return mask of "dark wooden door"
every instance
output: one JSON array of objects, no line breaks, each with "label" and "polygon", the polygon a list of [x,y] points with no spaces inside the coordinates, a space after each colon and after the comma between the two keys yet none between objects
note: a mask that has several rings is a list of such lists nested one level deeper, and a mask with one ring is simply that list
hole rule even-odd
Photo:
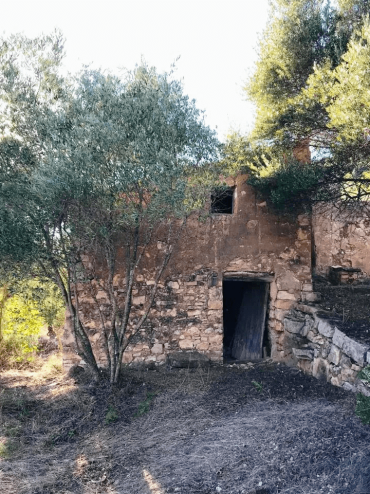
[{"label": "dark wooden door", "polygon": [[266,318],[269,287],[269,283],[259,282],[253,282],[249,283],[243,283],[243,294],[236,325],[231,351],[232,358],[239,360],[258,360],[262,358],[262,344]]}]

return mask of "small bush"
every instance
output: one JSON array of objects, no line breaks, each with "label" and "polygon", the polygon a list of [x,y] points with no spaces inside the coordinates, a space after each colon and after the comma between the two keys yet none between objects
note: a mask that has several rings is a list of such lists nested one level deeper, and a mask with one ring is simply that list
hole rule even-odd
[{"label": "small bush", "polygon": [[263,387],[262,383],[256,382],[258,381],[253,380],[252,383],[253,385],[259,392],[262,391]]},{"label": "small bush", "polygon": [[33,341],[32,337],[29,337],[26,346],[24,339],[15,334],[10,336],[5,336],[0,342],[0,369],[4,370],[13,367],[17,368],[22,367],[34,360]]},{"label": "small bush", "polygon": [[148,412],[151,404],[154,398],[157,394],[157,392],[147,392],[146,399],[142,402],[139,405],[138,410],[135,415],[137,417],[139,417],[143,415]]},{"label": "small bush", "polygon": [[104,421],[106,425],[110,425],[109,424],[118,420],[119,416],[117,411],[112,405],[108,405],[108,410],[106,414],[105,419]]},{"label": "small bush", "polygon": [[[355,413],[361,420],[363,424],[370,424],[370,397],[365,396],[361,393],[357,394],[357,399]],[[370,366],[366,366],[362,371],[360,371],[357,377],[363,381],[370,383]]]}]

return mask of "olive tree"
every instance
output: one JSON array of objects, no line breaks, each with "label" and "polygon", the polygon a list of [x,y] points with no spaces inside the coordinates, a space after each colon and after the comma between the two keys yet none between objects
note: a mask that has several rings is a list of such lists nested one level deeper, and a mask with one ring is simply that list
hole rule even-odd
[{"label": "olive tree", "polygon": [[[218,142],[213,131],[204,125],[201,113],[183,92],[181,83],[170,74],[161,74],[144,64],[120,77],[108,73],[86,69],[76,76],[62,79],[58,72],[63,52],[63,39],[57,34],[40,39],[28,40],[17,36],[2,42],[0,49],[0,93],[3,103],[1,150],[0,251],[3,261],[27,264],[40,275],[56,281],[71,317],[77,352],[98,378],[99,370],[87,330],[80,315],[80,293],[89,288],[100,316],[100,331],[103,336],[111,383],[117,383],[124,351],[146,321],[155,298],[158,282],[168,263],[187,216],[202,205],[217,174],[212,164],[217,158]],[[158,263],[152,292],[141,317],[128,332],[135,275],[148,245],[158,231],[166,234],[162,258]],[[125,305],[119,304],[113,284],[117,271],[125,275]],[[100,311],[96,289],[104,291],[109,302],[109,313]],[[124,263],[118,261],[118,250],[124,251]],[[92,270],[90,259],[100,259]]]}]

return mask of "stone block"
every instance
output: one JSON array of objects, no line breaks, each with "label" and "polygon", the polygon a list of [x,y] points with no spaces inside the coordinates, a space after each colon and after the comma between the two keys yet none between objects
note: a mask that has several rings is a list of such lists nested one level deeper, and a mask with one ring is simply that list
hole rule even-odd
[{"label": "stone block", "polygon": [[346,337],[344,341],[343,346],[342,348],[344,353],[345,353],[356,362],[361,365],[364,365],[365,359],[365,355],[368,349],[368,346],[363,345],[347,337]]},{"label": "stone block", "polygon": [[200,329],[194,326],[189,326],[191,327],[187,327],[185,333],[183,333],[190,337],[198,335],[199,337],[200,333]]},{"label": "stone block", "polygon": [[183,340],[179,340],[179,347],[182,349],[192,349],[193,347],[193,341],[189,339],[181,339]]},{"label": "stone block", "polygon": [[157,343],[152,346],[151,351],[152,354],[162,354],[163,352],[163,344],[159,343]]},{"label": "stone block", "polygon": [[341,355],[341,351],[340,350],[337,346],[333,344],[331,347],[328,357],[327,356],[328,361],[336,365],[339,365]]},{"label": "stone block", "polygon": [[356,378],[357,373],[350,368],[347,367],[347,368],[342,369],[341,376],[343,381],[345,381],[354,382]]},{"label": "stone block", "polygon": [[356,387],[353,385],[347,382],[343,382],[342,387],[344,389],[347,391],[356,392]]},{"label": "stone block", "polygon": [[323,378],[328,379],[329,371],[329,364],[326,360],[319,357],[313,360],[312,373],[313,376],[317,378]]},{"label": "stone block", "polygon": [[357,388],[357,392],[361,393],[365,396],[370,397],[370,388],[366,386],[366,385],[362,383],[358,383],[356,387]]},{"label": "stone block", "polygon": [[346,337],[346,335],[335,327],[335,329],[333,335],[333,342],[337,347],[342,348],[344,340]]},{"label": "stone block", "polygon": [[220,345],[222,345],[223,341],[223,335],[217,334],[218,335],[213,335],[209,337],[209,343]]},{"label": "stone block", "polygon": [[342,355],[340,361],[340,366],[345,367],[351,367],[352,363],[350,358],[347,356],[343,354]]},{"label": "stone block", "polygon": [[302,291],[307,292],[311,292],[313,291],[313,287],[312,283],[305,283],[304,285],[303,283]]},{"label": "stone block", "polygon": [[219,310],[223,308],[223,304],[222,300],[209,300],[208,303],[208,309],[215,310]]},{"label": "stone block", "polygon": [[188,310],[187,313],[188,317],[194,317],[198,316],[202,314],[202,311],[198,309],[194,310]]},{"label": "stone block", "polygon": [[298,221],[299,225],[304,226],[309,226],[310,224],[310,220],[309,216],[302,214],[300,215],[298,215]]},{"label": "stone block", "polygon": [[313,292],[302,292],[301,294],[301,298],[303,302],[317,302],[321,297],[319,293]]},{"label": "stone block", "polygon": [[330,323],[325,320],[318,318],[317,319],[317,329],[320,334],[327,337],[333,337],[334,332],[336,328],[332,326],[331,325]]},{"label": "stone block", "polygon": [[277,285],[275,282],[271,282],[270,285],[270,299],[274,301],[276,299],[278,290]]},{"label": "stone block", "polygon": [[210,288],[209,289],[208,291],[209,299],[214,300],[222,300],[222,288],[220,288],[215,286]]},{"label": "stone block", "polygon": [[295,300],[276,300],[274,304],[276,308],[277,309],[281,309],[288,310],[292,308],[295,303]]},{"label": "stone block", "polygon": [[293,294],[285,290],[279,290],[277,294],[277,300],[291,300],[296,301],[296,296]]},{"label": "stone block", "polygon": [[340,387],[342,385],[342,381],[340,377],[341,376],[333,376],[330,381],[332,385]]},{"label": "stone block", "polygon": [[277,279],[277,286],[279,290],[285,291],[296,290],[300,290],[301,284],[299,280],[297,279],[292,271],[286,271],[284,274],[280,275]]},{"label": "stone block", "polygon": [[306,322],[304,319],[296,319],[288,317],[285,317],[284,322],[284,326],[285,330],[291,333],[296,334],[301,334]]},{"label": "stone block", "polygon": [[180,368],[189,368],[208,367],[210,363],[208,356],[196,351],[191,352],[175,352],[167,355],[167,362],[171,367]]},{"label": "stone block", "polygon": [[276,320],[283,322],[287,314],[287,310],[277,309],[274,312],[274,316]]},{"label": "stone block", "polygon": [[314,351],[311,349],[300,349],[294,348],[292,349],[293,353],[297,359],[309,360],[313,360],[314,356]]},{"label": "stone block", "polygon": [[172,289],[178,290],[179,288],[179,283],[176,281],[170,281],[168,284],[168,286]]},{"label": "stone block", "polygon": [[146,297],[144,296],[135,296],[137,297],[133,297],[132,300],[133,305],[137,305],[136,306],[140,305],[144,305],[145,303]]},{"label": "stone block", "polygon": [[299,228],[297,232],[297,239],[300,241],[308,240],[309,238],[309,231],[305,230],[304,230],[301,228]]},{"label": "stone block", "polygon": [[282,322],[280,321],[275,320],[271,321],[271,328],[275,330],[275,331],[282,332],[284,331],[284,326]]},{"label": "stone block", "polygon": [[333,343],[343,350],[343,352],[355,361],[360,365],[364,365],[365,361],[365,357],[368,350],[370,349],[366,346],[353,340],[345,335],[344,333],[335,328],[333,336]]},{"label": "stone block", "polygon": [[300,369],[306,374],[312,374],[312,361],[310,360],[299,360],[297,366]]},{"label": "stone block", "polygon": [[196,344],[196,346],[197,350],[202,351],[207,351],[209,348],[209,343],[205,341],[202,341]]}]

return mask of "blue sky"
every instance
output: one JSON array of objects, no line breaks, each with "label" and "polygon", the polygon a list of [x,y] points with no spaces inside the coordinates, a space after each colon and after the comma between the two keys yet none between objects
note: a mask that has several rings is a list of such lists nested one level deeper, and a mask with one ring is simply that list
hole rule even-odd
[{"label": "blue sky", "polygon": [[81,68],[82,64],[89,64],[93,67],[117,71],[120,67],[131,69],[144,57],[148,63],[157,67],[158,71],[167,71],[178,56],[176,77],[183,79],[185,92],[192,98],[196,99],[198,108],[205,110],[207,123],[213,128],[217,127],[220,139],[232,128],[246,133],[253,123],[253,106],[245,100],[242,87],[252,70],[257,54],[258,37],[262,32],[267,21],[268,9],[268,0],[134,0],[89,0],[5,0],[2,5],[2,14],[0,20],[0,31],[3,36],[18,32],[31,36],[49,32],[58,27],[66,38],[66,69],[73,72]]}]

